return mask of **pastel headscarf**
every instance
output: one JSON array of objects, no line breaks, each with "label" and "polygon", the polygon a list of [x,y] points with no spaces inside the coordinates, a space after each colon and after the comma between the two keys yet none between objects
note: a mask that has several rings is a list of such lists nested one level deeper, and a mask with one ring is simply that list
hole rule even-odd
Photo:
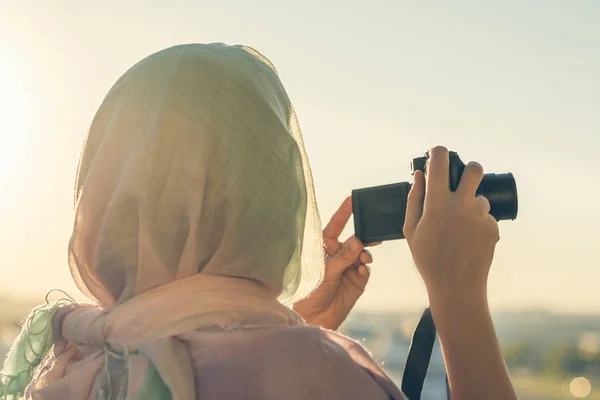
[{"label": "pastel headscarf", "polygon": [[247,47],[193,44],[177,46],[156,53],[137,63],[116,82],[100,106],[89,131],[80,160],[76,186],[76,220],[69,251],[71,271],[81,291],[105,306],[119,304],[154,287],[199,273],[206,273],[252,279],[266,286],[284,302],[292,302],[306,296],[321,279],[323,270],[322,239],[311,174],[294,110],[272,64],[257,52]]}]

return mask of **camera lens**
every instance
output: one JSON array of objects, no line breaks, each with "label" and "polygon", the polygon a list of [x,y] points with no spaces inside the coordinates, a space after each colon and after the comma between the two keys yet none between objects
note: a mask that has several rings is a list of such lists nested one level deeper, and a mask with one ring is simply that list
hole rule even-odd
[{"label": "camera lens", "polygon": [[495,217],[497,221],[504,220],[512,220],[516,219],[518,211],[518,201],[516,183],[512,173],[505,173],[501,174],[485,174],[483,179],[476,193],[486,197],[490,204],[490,214]]}]

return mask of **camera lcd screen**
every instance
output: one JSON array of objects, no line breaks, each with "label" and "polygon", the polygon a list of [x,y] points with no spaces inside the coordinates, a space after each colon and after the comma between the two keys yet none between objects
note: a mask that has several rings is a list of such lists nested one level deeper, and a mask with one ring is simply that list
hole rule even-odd
[{"label": "camera lcd screen", "polygon": [[355,236],[366,244],[370,243],[404,238],[403,230],[406,208],[407,197],[411,186],[408,182],[387,185],[353,190],[352,197],[355,232]]}]

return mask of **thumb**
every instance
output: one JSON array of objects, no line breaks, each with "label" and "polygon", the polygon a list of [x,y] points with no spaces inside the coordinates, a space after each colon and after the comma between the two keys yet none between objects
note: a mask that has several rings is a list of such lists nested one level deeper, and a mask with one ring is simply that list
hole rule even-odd
[{"label": "thumb", "polygon": [[335,276],[336,278],[342,275],[346,269],[356,263],[360,263],[359,259],[364,247],[360,240],[355,237],[352,237],[344,243],[341,250],[327,261],[326,270],[326,274],[330,276]]},{"label": "thumb", "polygon": [[403,229],[405,237],[407,238],[411,237],[423,213],[423,208],[425,196],[425,178],[422,171],[415,171],[413,184],[408,196],[405,220]]}]

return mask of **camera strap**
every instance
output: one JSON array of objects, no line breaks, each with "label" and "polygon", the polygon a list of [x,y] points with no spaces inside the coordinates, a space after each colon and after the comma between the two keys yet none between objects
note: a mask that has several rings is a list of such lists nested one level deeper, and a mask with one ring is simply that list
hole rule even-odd
[{"label": "camera strap", "polygon": [[[422,315],[416,328],[413,334],[401,385],[402,392],[406,395],[409,400],[420,400],[432,353],[436,337],[436,330],[431,313],[430,308],[426,308]],[[450,394],[447,377],[446,379],[446,386],[447,398],[450,399]]]}]

